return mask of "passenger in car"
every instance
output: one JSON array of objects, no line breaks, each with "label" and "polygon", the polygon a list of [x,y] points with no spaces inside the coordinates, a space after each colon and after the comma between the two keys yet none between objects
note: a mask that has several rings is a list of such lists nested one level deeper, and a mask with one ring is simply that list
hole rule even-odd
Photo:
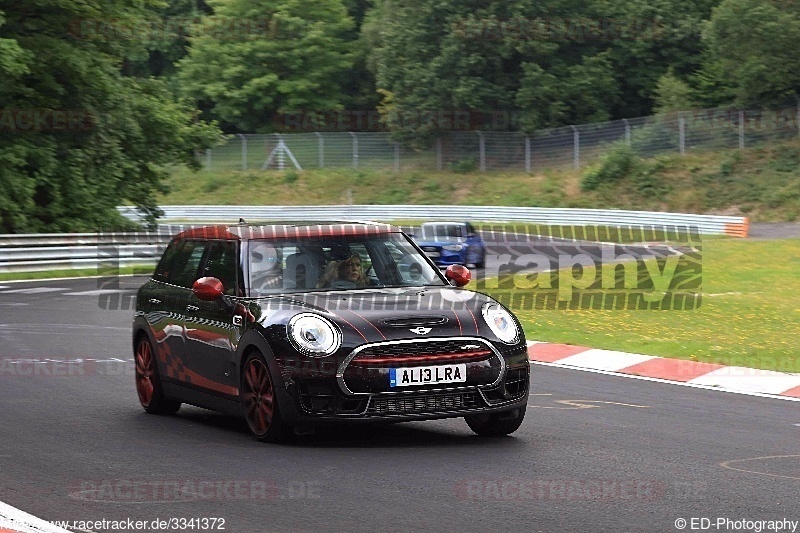
[{"label": "passenger in car", "polygon": [[365,275],[362,267],[360,255],[354,254],[347,259],[340,261],[333,260],[328,264],[317,285],[318,288],[349,288],[370,286],[373,283]]}]

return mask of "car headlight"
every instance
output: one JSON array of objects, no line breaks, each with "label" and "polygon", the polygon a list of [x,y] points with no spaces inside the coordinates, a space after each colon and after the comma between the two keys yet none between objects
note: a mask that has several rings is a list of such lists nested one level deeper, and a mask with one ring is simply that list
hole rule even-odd
[{"label": "car headlight", "polygon": [[462,244],[447,244],[449,245],[444,245],[441,247],[445,250],[457,252],[461,251],[464,247]]},{"label": "car headlight", "polygon": [[320,357],[332,354],[341,346],[341,334],[338,328],[329,320],[319,315],[308,313],[301,313],[293,317],[288,324],[288,332],[290,340],[299,351],[307,355]]},{"label": "car headlight", "polygon": [[485,321],[490,328],[500,340],[508,344],[514,344],[518,341],[519,335],[515,321],[509,312],[499,304],[493,303],[487,303],[482,308],[482,314]]}]

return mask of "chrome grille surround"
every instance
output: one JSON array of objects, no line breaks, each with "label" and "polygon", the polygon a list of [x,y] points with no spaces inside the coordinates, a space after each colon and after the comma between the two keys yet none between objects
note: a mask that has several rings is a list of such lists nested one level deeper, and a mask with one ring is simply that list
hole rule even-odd
[{"label": "chrome grille surround", "polygon": [[[384,349],[391,354],[393,350],[396,353],[408,352],[411,345],[426,345],[419,351],[424,354],[427,350],[428,354],[436,349],[434,343],[444,344],[451,343],[464,343],[481,345],[481,349],[492,351],[491,357],[495,357],[499,361],[500,369],[497,379],[492,383],[483,385],[479,387],[492,388],[498,386],[506,375],[506,363],[504,358],[501,354],[490,342],[480,337],[435,337],[424,339],[406,339],[386,341],[361,345],[352,351],[339,366],[336,374],[336,378],[340,388],[347,395],[372,395],[376,393],[362,392],[354,392],[349,389],[344,378],[345,371],[355,357],[367,350],[380,350]],[[469,390],[475,390],[475,385],[459,387],[452,386],[427,389],[418,389],[413,392],[423,392]],[[409,394],[409,391],[401,391],[395,392],[387,391],[379,394],[383,395]]]}]

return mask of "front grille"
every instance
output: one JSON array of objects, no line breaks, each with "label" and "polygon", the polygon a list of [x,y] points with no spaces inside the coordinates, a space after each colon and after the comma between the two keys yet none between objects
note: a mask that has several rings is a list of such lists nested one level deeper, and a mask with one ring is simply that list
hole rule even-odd
[{"label": "front grille", "polygon": [[435,246],[421,246],[422,250],[426,252],[435,252],[439,250],[439,248]]},{"label": "front grille", "polygon": [[360,351],[353,359],[351,364],[358,366],[366,365],[371,366],[424,364],[429,363],[478,361],[490,357],[494,352],[480,340],[462,340],[464,339],[420,342],[391,342],[370,346]]},{"label": "front grille", "polygon": [[406,343],[394,342],[388,342],[371,346],[364,349],[359,352],[358,357],[377,357],[415,355],[452,354],[467,352],[485,352],[490,348],[479,339],[466,339],[457,340],[447,339],[449,340],[418,342],[410,342]]},{"label": "front grille", "polygon": [[458,393],[440,393],[415,396],[391,397],[380,397],[372,398],[366,413],[375,415],[392,414],[423,414],[463,410],[480,407],[483,403],[477,392],[460,392]]}]

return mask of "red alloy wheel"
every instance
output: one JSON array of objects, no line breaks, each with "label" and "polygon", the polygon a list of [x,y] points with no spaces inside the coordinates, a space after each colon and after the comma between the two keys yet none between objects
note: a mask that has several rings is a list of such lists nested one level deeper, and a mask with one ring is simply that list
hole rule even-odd
[{"label": "red alloy wheel", "polygon": [[247,421],[253,433],[258,437],[265,435],[268,431],[273,422],[275,396],[272,381],[265,363],[259,358],[254,358],[249,360],[244,369],[244,383],[243,398],[246,410]]},{"label": "red alloy wheel", "polygon": [[149,342],[145,339],[141,339],[138,344],[135,356],[135,365],[136,385],[137,391],[141,404],[145,407],[149,407],[153,399],[154,387],[153,379],[154,375],[154,361],[151,347]]}]

